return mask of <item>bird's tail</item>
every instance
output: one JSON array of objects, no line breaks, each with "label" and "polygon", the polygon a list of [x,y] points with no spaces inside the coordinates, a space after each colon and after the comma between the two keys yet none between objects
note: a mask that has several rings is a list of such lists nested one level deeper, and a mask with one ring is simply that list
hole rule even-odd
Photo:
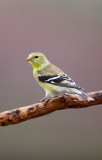
[{"label": "bird's tail", "polygon": [[79,95],[84,99],[88,101],[90,101],[94,100],[94,99],[90,97],[85,93],[81,91],[79,92],[81,93],[76,93]]}]

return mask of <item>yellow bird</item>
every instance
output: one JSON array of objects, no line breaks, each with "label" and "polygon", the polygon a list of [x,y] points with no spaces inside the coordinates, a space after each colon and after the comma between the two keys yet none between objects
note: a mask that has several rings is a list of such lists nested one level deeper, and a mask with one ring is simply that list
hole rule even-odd
[{"label": "yellow bird", "polygon": [[33,75],[35,79],[39,84],[45,91],[46,93],[46,97],[43,99],[46,100],[53,97],[65,94],[77,94],[81,96],[84,99],[88,101],[93,100],[93,98],[90,98],[87,94],[83,92],[81,87],[76,84],[70,77],[57,67],[51,63],[49,61],[44,54],[39,52],[34,52],[36,53],[31,53],[26,60],[27,61],[29,61],[33,68]]}]

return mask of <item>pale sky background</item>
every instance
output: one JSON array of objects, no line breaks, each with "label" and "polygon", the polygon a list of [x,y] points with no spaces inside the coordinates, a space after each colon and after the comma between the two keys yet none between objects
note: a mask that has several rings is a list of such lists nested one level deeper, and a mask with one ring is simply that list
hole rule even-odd
[{"label": "pale sky background", "polygon": [[[0,112],[35,103],[44,97],[44,92],[33,79],[32,73],[32,69],[29,63],[25,62],[25,60],[29,53],[39,51],[46,54],[47,58],[53,63],[58,66],[68,74],[76,83],[85,88],[85,91],[88,92],[102,89],[102,0],[32,0],[0,0],[0,76]],[[16,125],[0,128],[0,159],[3,160],[9,160],[7,159],[16,160],[20,159],[23,160],[57,160],[55,159],[64,160],[79,160],[85,159],[102,160],[102,105],[98,106],[95,106],[88,108],[76,110],[77,109],[71,109],[55,112],[51,114],[24,122]]]}]

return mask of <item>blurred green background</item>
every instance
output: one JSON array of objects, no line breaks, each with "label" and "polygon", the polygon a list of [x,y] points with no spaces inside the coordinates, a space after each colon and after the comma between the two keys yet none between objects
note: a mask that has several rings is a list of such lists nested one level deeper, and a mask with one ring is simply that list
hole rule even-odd
[{"label": "blurred green background", "polygon": [[[29,63],[25,62],[25,60],[29,53],[39,51],[46,54],[49,60],[62,69],[74,80],[81,86],[84,87],[86,92],[98,90],[101,90],[102,84],[102,0],[28,0],[0,0],[0,112],[7,110],[35,103],[44,97],[44,92],[33,79],[32,72],[32,68]],[[40,118],[34,119],[15,125],[0,128],[0,160],[35,160],[58,160],[78,160],[82,159],[93,160],[102,160],[102,105],[78,110],[74,109],[70,109],[61,111],[58,111]]]}]

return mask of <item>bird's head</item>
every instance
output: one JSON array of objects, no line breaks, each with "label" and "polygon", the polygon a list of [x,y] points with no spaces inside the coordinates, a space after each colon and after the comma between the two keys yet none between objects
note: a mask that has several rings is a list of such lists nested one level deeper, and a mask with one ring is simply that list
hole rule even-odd
[{"label": "bird's head", "polygon": [[32,67],[37,69],[37,68],[41,67],[41,69],[44,65],[45,67],[49,62],[44,54],[39,52],[37,52],[29,54],[28,58],[25,60],[31,63],[30,64],[32,65]]}]

